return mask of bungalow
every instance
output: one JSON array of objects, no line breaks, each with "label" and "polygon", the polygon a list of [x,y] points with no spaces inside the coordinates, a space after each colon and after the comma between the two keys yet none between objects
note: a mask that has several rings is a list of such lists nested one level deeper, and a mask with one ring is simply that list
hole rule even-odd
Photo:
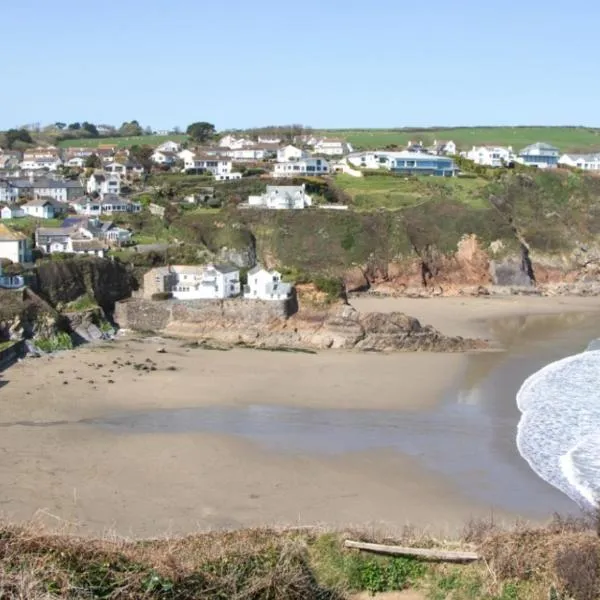
[{"label": "bungalow", "polygon": [[540,168],[557,168],[560,153],[559,149],[549,144],[541,142],[537,142],[521,150],[518,155],[517,162],[529,166]]},{"label": "bungalow", "polygon": [[252,147],[239,149],[235,149],[228,151],[227,155],[237,161],[261,161],[276,155],[276,149],[269,147],[255,146],[257,147]]},{"label": "bungalow", "polygon": [[292,145],[288,145],[277,150],[277,162],[289,162],[295,160],[300,160],[309,157],[309,153],[303,150]]},{"label": "bungalow", "polygon": [[346,160],[353,166],[365,169],[379,169],[387,166],[387,155],[390,152],[382,151],[365,151],[363,152],[353,153],[347,156]]},{"label": "bungalow", "polygon": [[474,162],[479,165],[494,167],[500,167],[509,165],[515,158],[512,147],[473,146],[471,150],[466,153],[466,158]]},{"label": "bungalow", "polygon": [[181,144],[170,140],[158,145],[155,149],[155,151],[161,152],[176,153],[181,151]]},{"label": "bungalow", "polygon": [[41,249],[45,254],[62,253],[85,254],[103,257],[108,249],[107,244],[102,240],[93,238],[87,232],[78,230],[77,227],[63,227],[57,228],[37,228],[35,234],[36,248]]},{"label": "bungalow", "polygon": [[341,156],[348,152],[347,151],[351,152],[352,148],[350,144],[346,143],[344,140],[335,138],[323,138],[314,145],[314,152],[317,154],[321,154],[331,156]]},{"label": "bungalow", "polygon": [[93,154],[95,150],[93,148],[85,147],[71,147],[66,150],[65,157],[68,161],[73,158],[81,158],[85,159]]},{"label": "bungalow", "polygon": [[144,296],[149,297],[156,293],[171,293],[174,298],[181,300],[214,299],[223,299],[239,295],[241,290],[238,268],[227,265],[216,265],[211,264],[204,266],[195,266],[175,265],[153,269],[144,275]]},{"label": "bungalow", "polygon": [[393,172],[410,175],[453,176],[457,174],[458,169],[452,159],[444,156],[435,156],[418,152],[400,151],[402,152],[390,152],[384,155],[386,165]]},{"label": "bungalow", "polygon": [[89,197],[84,197],[70,204],[78,214],[90,216],[110,215],[114,213],[134,213],[139,212],[143,209],[140,203],[128,200],[116,195],[110,194],[106,194],[103,198],[93,199]]},{"label": "bungalow", "polygon": [[258,144],[261,145],[271,145],[273,146],[278,145],[282,142],[280,138],[274,138],[264,137],[258,136]]},{"label": "bungalow", "polygon": [[108,194],[119,194],[121,190],[121,175],[98,172],[91,175],[87,182],[86,189],[88,194],[98,193],[100,196],[104,196]]},{"label": "bungalow", "polygon": [[131,231],[117,226],[112,221],[101,221],[98,217],[75,216],[66,218],[61,225],[62,228],[73,228],[86,239],[95,239],[118,245],[129,242],[132,237]]},{"label": "bungalow", "polygon": [[273,172],[274,177],[290,177],[310,175],[325,175],[329,173],[329,163],[324,159],[311,157],[292,161],[276,163]]},{"label": "bungalow", "polygon": [[291,284],[282,282],[280,273],[274,270],[269,271],[258,265],[248,271],[247,278],[247,285],[244,286],[244,298],[248,299],[269,300],[284,300],[290,298],[293,292],[293,287]]},{"label": "bungalow", "polygon": [[41,196],[22,205],[22,209],[25,215],[36,218],[47,219],[53,219],[65,210],[66,205],[58,202],[52,198]]},{"label": "bungalow", "polygon": [[452,141],[434,140],[433,146],[428,149],[429,153],[440,156],[445,155],[457,155],[457,148],[456,144]]},{"label": "bungalow", "polygon": [[600,171],[600,153],[594,153],[592,154],[563,154],[560,158],[558,162],[559,165],[571,167],[585,170]]},{"label": "bungalow", "polygon": [[25,211],[19,206],[14,204],[9,206],[4,206],[0,211],[0,218],[3,220],[9,219],[20,218],[25,216]]},{"label": "bungalow", "polygon": [[30,260],[30,249],[29,238],[25,234],[11,230],[3,224],[0,224],[0,258],[11,260],[14,263],[24,263]]},{"label": "bungalow", "polygon": [[249,196],[248,202],[250,206],[271,209],[302,209],[311,206],[312,202],[311,198],[305,191],[305,185],[300,186],[267,186],[266,191],[263,195],[257,196]]},{"label": "bungalow", "polygon": [[151,156],[151,160],[156,164],[162,166],[172,166],[176,161],[178,157],[175,152],[155,150]]},{"label": "bungalow", "polygon": [[26,150],[23,154],[23,161],[33,161],[37,159],[55,159],[60,157],[60,152],[58,148],[54,146],[49,146],[43,147],[42,146]]}]

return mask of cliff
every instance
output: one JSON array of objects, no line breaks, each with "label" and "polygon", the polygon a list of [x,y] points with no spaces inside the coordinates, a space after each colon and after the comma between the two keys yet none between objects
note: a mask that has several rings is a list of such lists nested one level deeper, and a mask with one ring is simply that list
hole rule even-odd
[{"label": "cliff", "polygon": [[92,257],[77,257],[59,261],[51,260],[43,261],[36,264],[30,279],[30,287],[53,307],[58,307],[86,296],[94,299],[97,304],[107,311],[112,311],[115,302],[129,296],[138,286],[128,266],[116,261]]},{"label": "cliff", "polygon": [[240,299],[205,301],[186,303],[173,300],[159,301],[133,298],[116,304],[114,318],[120,327],[145,332],[150,331],[177,337],[217,342],[228,345],[242,345],[259,348],[320,349],[328,348],[378,352],[399,351],[438,351],[451,352],[471,350],[485,347],[485,342],[445,336],[430,326],[422,326],[418,320],[400,313],[361,313],[348,305],[339,305],[329,308],[296,311],[288,302],[254,301]]}]

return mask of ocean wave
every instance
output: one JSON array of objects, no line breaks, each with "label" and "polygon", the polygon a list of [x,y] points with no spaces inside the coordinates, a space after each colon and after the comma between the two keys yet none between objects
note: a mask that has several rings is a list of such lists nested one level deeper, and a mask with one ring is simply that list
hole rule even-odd
[{"label": "ocean wave", "polygon": [[587,351],[552,363],[530,376],[523,384],[517,395],[517,404],[522,414],[517,433],[517,444],[519,451],[536,473],[546,481],[566,494],[585,509],[597,506],[600,495],[600,402],[600,350],[591,344]]}]

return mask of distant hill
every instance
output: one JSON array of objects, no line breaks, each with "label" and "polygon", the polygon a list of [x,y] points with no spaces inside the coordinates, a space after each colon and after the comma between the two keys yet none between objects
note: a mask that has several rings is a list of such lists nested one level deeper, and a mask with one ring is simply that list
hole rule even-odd
[{"label": "distant hill", "polygon": [[102,145],[111,145],[119,147],[130,147],[134,145],[145,145],[156,146],[168,140],[182,142],[186,141],[188,136],[184,134],[173,134],[171,135],[147,135],[141,136],[119,137],[89,138],[84,138],[65,140],[58,143],[58,147],[80,147],[93,148]]},{"label": "distant hill", "polygon": [[317,134],[343,138],[359,149],[368,149],[383,148],[390,145],[404,146],[410,141],[421,141],[426,145],[433,144],[434,140],[452,140],[463,150],[469,149],[474,145],[495,145],[512,146],[516,150],[536,142],[541,141],[554,145],[564,152],[583,152],[600,151],[600,128],[573,126],[550,127],[536,126],[502,127],[485,127],[480,127],[377,129],[347,129],[317,130]]}]

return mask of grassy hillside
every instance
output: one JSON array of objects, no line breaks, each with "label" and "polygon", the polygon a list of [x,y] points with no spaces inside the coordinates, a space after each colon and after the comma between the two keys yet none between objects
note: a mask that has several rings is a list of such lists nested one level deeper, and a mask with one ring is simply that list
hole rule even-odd
[{"label": "grassy hillside", "polygon": [[563,151],[600,151],[600,129],[584,127],[457,127],[459,128],[418,129],[366,129],[324,130],[319,133],[344,138],[358,148],[380,148],[393,144],[405,146],[409,140],[416,141],[422,140],[424,144],[432,144],[434,140],[452,140],[462,149],[468,149],[473,145],[495,144],[507,146],[511,145],[516,150],[535,142],[542,141],[555,145]]},{"label": "grassy hillside", "polygon": [[391,176],[384,174],[358,178],[347,175],[337,175],[334,183],[351,197],[355,210],[371,210],[380,208],[393,209],[405,208],[436,197],[444,197],[457,200],[475,208],[484,208],[487,203],[481,194],[489,182],[482,178],[455,178],[409,177]]},{"label": "grassy hillside", "polygon": [[69,140],[65,140],[58,143],[59,147],[86,147],[93,148],[102,145],[111,145],[119,147],[129,147],[135,145],[148,145],[155,146],[167,141],[176,141],[183,142],[187,140],[187,135],[182,134],[180,135],[156,135],[140,136],[124,137],[102,138],[84,138]]}]

